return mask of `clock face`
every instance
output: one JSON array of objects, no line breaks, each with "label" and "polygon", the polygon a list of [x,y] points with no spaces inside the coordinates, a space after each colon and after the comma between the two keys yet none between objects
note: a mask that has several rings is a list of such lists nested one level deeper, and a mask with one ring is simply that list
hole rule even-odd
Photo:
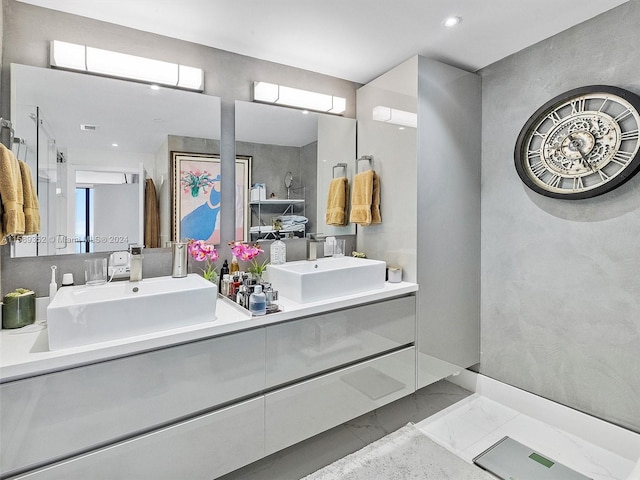
[{"label": "clock face", "polygon": [[540,108],[527,122],[520,133],[515,147],[515,166],[520,177],[527,186],[540,194],[556,198],[581,199],[596,196],[611,190],[622,184],[640,169],[640,142],[639,137],[640,115],[640,97],[623,89],[609,86],[589,86],[572,90],[551,100]]}]

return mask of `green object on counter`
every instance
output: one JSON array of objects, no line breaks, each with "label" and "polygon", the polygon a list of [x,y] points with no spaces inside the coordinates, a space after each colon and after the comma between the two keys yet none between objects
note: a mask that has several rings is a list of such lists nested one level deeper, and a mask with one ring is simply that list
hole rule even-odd
[{"label": "green object on counter", "polygon": [[9,329],[19,328],[34,323],[35,319],[35,292],[21,288],[4,296],[2,307],[2,328]]}]

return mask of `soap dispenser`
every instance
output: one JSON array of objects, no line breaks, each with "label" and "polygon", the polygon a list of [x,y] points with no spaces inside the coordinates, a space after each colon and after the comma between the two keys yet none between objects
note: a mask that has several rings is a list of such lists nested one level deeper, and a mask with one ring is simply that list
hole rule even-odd
[{"label": "soap dispenser", "polygon": [[270,249],[270,263],[273,265],[280,265],[286,263],[286,244],[280,239],[280,235],[276,232],[276,240],[271,244]]}]

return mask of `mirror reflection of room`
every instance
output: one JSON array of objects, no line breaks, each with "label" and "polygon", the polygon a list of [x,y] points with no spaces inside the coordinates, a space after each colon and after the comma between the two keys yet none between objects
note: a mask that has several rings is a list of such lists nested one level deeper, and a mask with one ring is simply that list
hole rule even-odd
[{"label": "mirror reflection of room", "polygon": [[213,96],[138,83],[59,70],[11,64],[13,126],[15,131],[14,154],[29,165],[34,174],[40,206],[41,227],[39,236],[26,236],[12,244],[12,256],[21,257],[126,250],[130,244],[144,244],[147,248],[168,247],[171,240],[171,207],[170,152],[175,150],[219,154],[220,122],[219,98]]},{"label": "mirror reflection of room", "polygon": [[355,225],[333,227],[325,223],[325,214],[329,184],[332,178],[332,166],[337,162],[343,162],[349,165],[344,175],[351,176],[355,165],[355,120],[339,116],[257,103],[236,101],[236,153],[253,157],[252,170],[252,187],[250,196],[251,226],[251,240],[264,239],[303,237],[309,233],[338,234],[355,234]]}]

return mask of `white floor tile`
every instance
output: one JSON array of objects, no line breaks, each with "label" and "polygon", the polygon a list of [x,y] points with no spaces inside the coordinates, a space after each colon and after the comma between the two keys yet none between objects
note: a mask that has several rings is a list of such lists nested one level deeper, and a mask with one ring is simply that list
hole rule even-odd
[{"label": "white floor tile", "polygon": [[595,480],[626,480],[635,466],[633,462],[621,456],[597,446],[566,432],[482,396],[476,394],[439,413],[436,418],[429,418],[415,425],[429,437],[468,462],[505,436],[508,436],[557,461]]},{"label": "white floor tile", "polygon": [[449,411],[449,413],[430,423],[426,420],[415,425],[428,436],[451,451],[458,454],[483,438],[516,416],[517,412],[479,395],[469,402],[465,402],[459,408]]}]

